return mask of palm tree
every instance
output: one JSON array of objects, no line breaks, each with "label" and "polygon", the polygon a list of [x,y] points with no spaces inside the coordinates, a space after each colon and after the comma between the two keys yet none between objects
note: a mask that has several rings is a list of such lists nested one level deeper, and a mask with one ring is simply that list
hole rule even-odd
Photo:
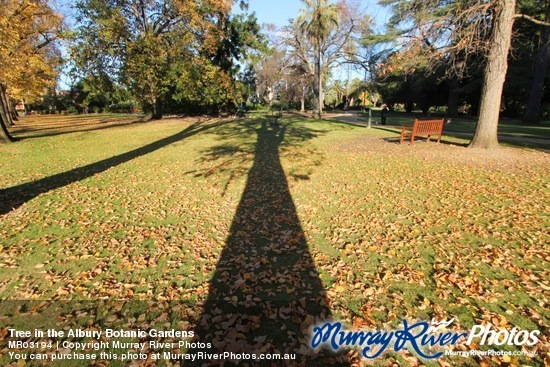
[{"label": "palm tree", "polygon": [[338,13],[338,8],[332,4],[328,4],[328,0],[302,0],[306,6],[300,10],[300,15],[298,18],[298,23],[303,33],[308,36],[312,42],[314,47],[315,63],[313,92],[314,90],[314,109],[313,113],[315,118],[321,119],[323,101],[322,96],[321,54],[322,46],[325,40],[333,29],[338,26],[339,22]]}]

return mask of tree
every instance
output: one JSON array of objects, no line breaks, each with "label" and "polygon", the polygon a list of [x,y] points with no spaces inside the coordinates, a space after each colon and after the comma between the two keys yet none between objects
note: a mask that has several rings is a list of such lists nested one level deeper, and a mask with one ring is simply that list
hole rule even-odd
[{"label": "tree", "polygon": [[523,119],[524,122],[530,124],[536,124],[540,123],[541,111],[541,105],[544,87],[544,83],[548,68],[549,59],[550,29],[549,27],[545,27],[541,33],[539,50],[537,54],[534,75],[528,101],[526,112]]},{"label": "tree", "polygon": [[514,0],[498,0],[495,4],[493,11],[493,26],[487,58],[487,63],[485,69],[480,106],[479,120],[473,137],[469,145],[471,148],[481,148],[490,149],[498,147],[498,139],[497,135],[502,93],[508,65],[508,54],[511,43],[516,1]]},{"label": "tree", "polygon": [[378,78],[377,88],[382,96],[384,102],[391,105],[399,103],[403,103],[407,112],[412,112],[415,106],[420,109],[426,115],[432,106],[439,106],[444,105],[446,101],[445,97],[448,93],[448,86],[444,79],[444,70],[440,68],[428,72],[426,65],[419,65],[414,72],[409,71],[405,72],[399,68],[391,69],[385,69]]},{"label": "tree", "polygon": [[306,66],[298,58],[291,58],[286,77],[287,83],[287,91],[285,92],[285,96],[289,104],[292,102],[300,102],[300,111],[305,113],[306,107],[306,103],[312,83],[312,79],[311,74],[307,72]]},{"label": "tree", "polygon": [[257,91],[260,97],[270,105],[272,104],[276,97],[276,92],[277,86],[283,79],[285,71],[288,65],[288,61],[286,57],[285,52],[281,49],[273,48],[266,51],[261,59],[256,65],[256,71],[258,78]]},{"label": "tree", "polygon": [[[550,27],[539,26],[541,27],[538,45],[538,50],[535,57],[535,63],[532,83],[526,111],[523,120],[524,123],[535,124],[540,122],[541,110],[541,105],[544,87],[545,78],[547,73],[550,53],[549,51],[550,41]],[[550,1],[546,0],[539,3],[539,7],[542,11],[545,7],[546,11],[543,15],[548,22],[550,19]]]},{"label": "tree", "polygon": [[200,17],[196,2],[186,2],[111,0],[102,1],[88,0],[79,0],[75,6],[77,13],[77,26],[72,52],[76,67],[85,76],[91,76],[101,79],[103,75],[112,75],[118,83],[128,86],[139,101],[152,110],[152,119],[162,118],[162,110],[163,94],[167,91],[168,76],[171,65],[179,55],[189,52],[190,45],[195,39],[192,29],[185,24],[196,24]]},{"label": "tree", "polygon": [[60,37],[62,30],[62,17],[53,11],[46,0],[2,0],[0,10],[0,142],[8,142],[13,140],[6,125],[13,125],[12,100],[23,99],[32,100],[43,94],[47,87],[55,83],[59,61],[59,53],[54,42]]},{"label": "tree", "polygon": [[196,104],[217,107],[222,104],[234,105],[241,86],[235,81],[239,68],[236,62],[245,57],[259,42],[259,30],[254,16],[241,14],[234,17],[230,14],[233,1],[217,0],[145,0],[141,1],[127,0],[78,0],[77,5],[79,26],[76,32],[73,53],[77,68],[86,76],[94,76],[101,79],[103,75],[113,76],[116,84],[126,86],[143,106],[151,110],[153,119],[162,118],[163,106],[180,107],[191,111]]},{"label": "tree", "polygon": [[512,29],[515,19],[523,18],[545,25],[550,25],[523,14],[516,14],[516,0],[466,0],[430,1],[414,0],[410,1],[394,0],[383,0],[382,4],[391,5],[395,11],[393,22],[408,25],[403,33],[410,40],[408,50],[429,50],[433,60],[442,60],[448,55],[447,63],[455,72],[466,69],[470,57],[484,55],[486,61],[480,103],[479,119],[470,147],[491,149],[498,146],[497,132],[502,93],[508,65],[508,55],[512,38]]},{"label": "tree", "polygon": [[302,32],[310,38],[313,44],[314,54],[314,81],[313,85],[314,101],[314,109],[313,113],[314,117],[320,119],[322,115],[322,95],[323,85],[321,64],[322,56],[321,56],[323,44],[334,28],[338,26],[339,20],[337,7],[331,4],[328,4],[327,0],[303,0],[306,7],[300,11],[302,13],[298,19],[298,23]]}]

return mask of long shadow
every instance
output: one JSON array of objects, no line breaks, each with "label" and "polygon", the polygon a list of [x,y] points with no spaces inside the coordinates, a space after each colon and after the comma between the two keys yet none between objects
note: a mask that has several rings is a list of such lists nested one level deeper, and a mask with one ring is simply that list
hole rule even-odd
[{"label": "long shadow", "polygon": [[23,140],[62,135],[81,132],[95,131],[137,124],[141,123],[145,123],[145,121],[137,120],[132,120],[128,120],[119,122],[98,122],[66,126],[61,126],[41,128],[20,128],[17,130],[13,131],[14,138],[19,141]]},{"label": "long shadow", "polygon": [[[269,125],[267,121],[263,121],[260,128],[256,129],[257,139],[253,164],[248,174],[247,182],[235,215],[215,272],[210,282],[208,297],[196,322],[194,343],[205,343],[187,353],[207,352],[235,354],[222,359],[186,361],[184,366],[220,365],[224,363],[253,366],[314,366],[350,366],[343,356],[312,353],[308,347],[309,331],[315,324],[332,317],[325,291],[316,269],[303,232],[281,163],[279,151],[287,132],[287,126]],[[296,359],[271,361],[256,359],[238,359],[246,353],[257,356],[269,353],[295,354]]]},{"label": "long shadow", "polygon": [[141,156],[148,154],[176,142],[225,123],[223,121],[207,124],[201,123],[200,121],[191,125],[178,133],[125,153],[67,171],[30,182],[0,190],[0,215],[5,214],[13,210],[18,208],[25,203],[43,193],[60,188],[75,182],[80,181]]}]

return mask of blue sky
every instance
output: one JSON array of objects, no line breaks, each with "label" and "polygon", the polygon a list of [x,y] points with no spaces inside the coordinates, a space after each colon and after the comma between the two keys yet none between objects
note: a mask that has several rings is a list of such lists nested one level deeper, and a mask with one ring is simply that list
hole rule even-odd
[{"label": "blue sky", "polygon": [[[289,19],[296,19],[299,9],[303,7],[302,1],[298,0],[249,0],[249,11],[251,12],[255,11],[259,24],[268,23],[272,23],[279,27],[286,25]],[[378,0],[359,0],[360,5],[365,8],[367,13],[374,18],[378,26],[382,26],[386,19],[388,11],[378,5]]]},{"label": "blue sky", "polygon": [[[295,19],[300,9],[304,7],[303,2],[299,0],[249,0],[249,12],[255,12],[259,24],[273,24],[279,27],[285,26],[289,19]],[[378,5],[378,0],[356,0],[367,14],[369,14],[375,21],[377,27],[379,32],[383,27],[387,20],[388,14],[388,10]],[[336,79],[346,79],[348,75],[352,78],[363,78],[363,70],[357,71],[353,68],[339,67],[333,70],[333,77]],[[240,11],[237,6],[234,10],[235,14]],[[332,0],[334,3],[336,0]]]},{"label": "blue sky", "polygon": [[303,5],[301,1],[297,0],[249,0],[249,12],[255,11],[259,24],[268,23],[272,23],[279,27],[286,25],[288,20],[292,18],[296,18],[299,10]]}]

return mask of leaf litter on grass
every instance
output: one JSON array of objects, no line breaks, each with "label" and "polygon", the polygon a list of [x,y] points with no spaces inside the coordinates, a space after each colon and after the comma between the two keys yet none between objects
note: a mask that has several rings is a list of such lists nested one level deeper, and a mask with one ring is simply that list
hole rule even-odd
[{"label": "leaf litter on grass", "polygon": [[[457,318],[460,329],[487,322],[504,329],[517,328],[548,330],[548,186],[548,156],[541,152],[511,149],[486,155],[453,145],[420,142],[412,146],[393,144],[379,135],[364,134],[358,129],[341,130],[325,123],[291,119],[278,150],[303,237],[319,280],[316,289],[325,291],[326,312],[356,328],[373,329],[396,326],[403,318],[420,320]],[[261,122],[248,120],[225,125],[83,180],[44,194],[29,202],[16,214],[3,215],[0,231],[4,248],[0,260],[0,288],[2,300],[96,300],[96,305],[80,311],[72,304],[59,319],[76,323],[81,315],[93,315],[91,322],[106,325],[160,325],[183,322],[188,330],[194,330],[204,316],[213,293],[226,294],[232,307],[250,308],[255,303],[268,307],[258,291],[270,289],[264,279],[281,279],[272,290],[289,304],[253,312],[217,314],[217,307],[210,307],[212,320],[219,319],[218,329],[205,329],[204,335],[224,336],[236,345],[217,344],[219,348],[262,348],[269,344],[272,351],[285,344],[288,352],[300,344],[283,343],[305,333],[314,311],[307,311],[307,296],[292,300],[296,287],[292,275],[297,269],[285,269],[285,259],[272,248],[264,265],[259,255],[248,261],[267,271],[263,274],[234,268],[238,258],[220,264],[243,192],[255,160],[257,137]],[[549,344],[545,335],[535,349],[540,355],[532,360],[444,359],[453,365],[517,365],[542,363]],[[274,228],[278,244],[290,243],[294,229],[286,235],[282,228],[288,225],[288,215],[274,215],[267,225]],[[281,321],[272,325],[287,328],[276,332],[258,326],[258,335],[249,329],[271,314],[277,320],[301,320],[296,330]],[[408,354],[389,354],[379,363],[415,366],[425,363]],[[241,229],[234,233],[235,241],[254,242],[246,226],[266,214],[245,214]],[[222,284],[234,279],[233,290],[210,285],[219,265],[227,267]],[[107,304],[114,298],[129,303],[119,311],[98,318],[99,309],[117,308]],[[347,364],[363,364],[351,350]],[[100,139],[113,132],[100,132],[90,137]],[[131,128],[144,132],[152,127],[144,125]],[[279,277],[273,276],[274,266],[282,271]],[[301,352],[308,354],[302,340]],[[176,129],[176,122],[164,126]],[[178,312],[167,311],[172,305]]]}]

